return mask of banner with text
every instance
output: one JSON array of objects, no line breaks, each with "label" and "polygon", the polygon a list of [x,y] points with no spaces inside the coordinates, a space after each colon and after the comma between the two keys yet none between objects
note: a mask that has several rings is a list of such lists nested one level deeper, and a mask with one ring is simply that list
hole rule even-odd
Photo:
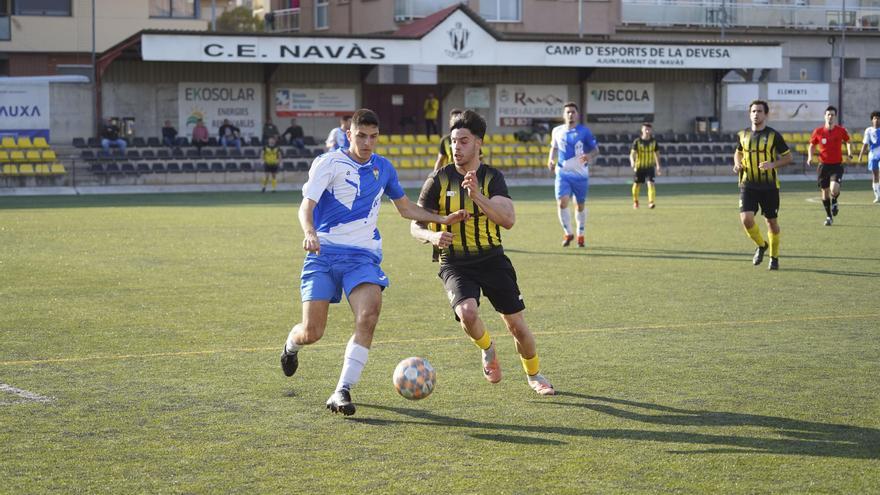
[{"label": "banner with text", "polygon": [[0,135],[8,135],[49,138],[50,128],[49,82],[42,82],[13,83],[0,81]]},{"label": "banner with text", "polygon": [[549,120],[562,120],[562,106],[569,100],[567,87],[563,85],[496,85],[495,90],[496,124],[500,126],[528,126],[532,124],[532,119]]},{"label": "banner with text", "polygon": [[587,96],[587,104],[586,113],[588,122],[601,123],[617,123],[652,122],[654,114],[654,83],[589,83],[586,88]]},{"label": "banner with text", "polygon": [[179,117],[179,133],[183,136],[189,136],[198,119],[202,119],[211,136],[216,136],[219,128],[227,118],[231,124],[239,128],[243,137],[261,136],[263,122],[262,87],[258,84],[194,83],[193,82],[179,83],[178,105]]},{"label": "banner with text", "polygon": [[829,103],[830,91],[830,85],[826,83],[767,83],[767,97],[770,108],[769,117],[771,121],[781,121],[820,122],[824,121],[824,112]]},{"label": "banner with text", "polygon": [[280,117],[329,117],[351,115],[356,109],[356,98],[354,89],[316,89],[282,88],[275,91],[275,114]]}]

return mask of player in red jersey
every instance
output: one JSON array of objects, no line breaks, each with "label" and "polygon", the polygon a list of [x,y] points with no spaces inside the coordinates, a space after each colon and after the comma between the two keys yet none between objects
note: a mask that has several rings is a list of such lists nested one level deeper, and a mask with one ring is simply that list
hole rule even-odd
[{"label": "player in red jersey", "polygon": [[811,166],[815,146],[819,146],[818,186],[821,191],[821,198],[826,214],[825,226],[831,226],[833,222],[833,217],[838,215],[838,198],[840,194],[840,186],[844,173],[842,154],[842,144],[846,144],[848,158],[852,158],[852,151],[848,131],[843,127],[836,124],[838,110],[833,106],[828,106],[825,112],[825,125],[814,130],[811,137],[807,158],[807,165]]}]

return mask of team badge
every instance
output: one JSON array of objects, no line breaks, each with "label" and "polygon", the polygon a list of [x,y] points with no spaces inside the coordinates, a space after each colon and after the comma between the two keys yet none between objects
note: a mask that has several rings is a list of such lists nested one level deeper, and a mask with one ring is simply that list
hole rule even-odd
[{"label": "team badge", "polygon": [[375,179],[378,179],[379,174],[379,170],[378,167],[373,167],[373,174]]}]

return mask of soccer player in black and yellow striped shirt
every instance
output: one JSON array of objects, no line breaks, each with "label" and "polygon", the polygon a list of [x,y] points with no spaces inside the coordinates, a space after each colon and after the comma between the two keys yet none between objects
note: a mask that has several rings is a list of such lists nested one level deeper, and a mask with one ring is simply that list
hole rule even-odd
[{"label": "soccer player in black and yellow striped shirt", "polygon": [[652,123],[642,123],[640,137],[633,141],[630,153],[630,163],[635,175],[632,187],[633,208],[637,209],[639,205],[640,184],[647,182],[648,186],[648,194],[649,208],[654,209],[656,193],[654,181],[655,175],[660,175],[661,171],[658,144],[654,137]]},{"label": "soccer player in black and yellow striped shirt", "polygon": [[453,162],[432,173],[422,188],[418,203],[425,209],[435,212],[464,209],[470,213],[471,219],[449,228],[440,224],[430,228],[424,223],[413,222],[412,234],[417,239],[441,249],[439,275],[443,282],[456,318],[464,330],[482,351],[482,364],[484,377],[493,384],[501,380],[501,373],[494,345],[478,311],[481,292],[490,301],[512,335],[530,386],[540,395],[554,395],[555,390],[548,380],[540,374],[535,338],[526,324],[523,314],[525,306],[518,286],[516,273],[501,244],[501,229],[511,229],[515,222],[515,213],[502,172],[480,161],[480,151],[486,128],[486,121],[476,112],[466,109],[451,127]]},{"label": "soccer player in black and yellow striped shirt", "polygon": [[[766,101],[756,100],[750,103],[749,110],[751,127],[738,132],[738,145],[734,155],[734,172],[739,175],[740,195],[740,218],[747,235],[758,245],[753,258],[753,265],[760,265],[768,248],[770,257],[769,270],[779,269],[779,244],[780,230],[777,219],[780,201],[777,169],[790,164],[793,160],[791,153],[781,134],[766,125],[769,107]],[[759,206],[768,226],[768,241],[764,240],[754,218]]]},{"label": "soccer player in black and yellow striped shirt", "polygon": [[271,178],[272,192],[276,192],[277,182],[276,176],[280,166],[280,162],[283,155],[280,146],[278,146],[276,137],[272,136],[267,139],[267,143],[262,150],[261,155],[264,165],[264,176],[261,183],[262,187],[261,192],[265,193],[268,182]]},{"label": "soccer player in black and yellow striped shirt", "polygon": [[[451,140],[449,134],[447,134],[442,137],[438,147],[438,155],[434,167],[435,171],[452,162]],[[455,119],[462,113],[462,109],[454,108],[449,112],[449,123],[450,127]]]}]

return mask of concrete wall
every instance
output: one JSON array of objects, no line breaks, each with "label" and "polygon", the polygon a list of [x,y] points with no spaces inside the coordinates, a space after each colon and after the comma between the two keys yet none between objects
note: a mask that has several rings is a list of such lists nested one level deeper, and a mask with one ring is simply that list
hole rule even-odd
[{"label": "concrete wall", "polygon": [[52,144],[69,145],[74,137],[85,137],[92,136],[93,122],[93,88],[92,84],[50,83],[50,100],[51,122],[50,135]]}]

